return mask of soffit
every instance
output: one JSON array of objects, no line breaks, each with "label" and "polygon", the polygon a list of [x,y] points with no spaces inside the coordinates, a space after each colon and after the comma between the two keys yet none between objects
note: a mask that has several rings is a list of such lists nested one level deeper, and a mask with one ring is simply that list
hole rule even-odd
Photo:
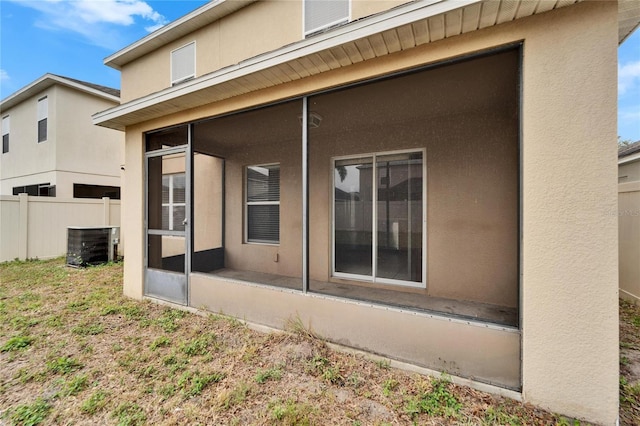
[{"label": "soffit", "polygon": [[[94,115],[94,124],[124,131],[126,126],[296,80],[404,50],[417,46],[575,4],[583,0],[549,0],[541,1],[519,0],[431,0],[410,3],[380,14],[365,18],[265,54],[244,61],[171,88],[137,99],[114,108]],[[629,13],[640,10],[640,2],[630,2],[636,5],[628,9]]]},{"label": "soffit", "polygon": [[621,44],[637,29],[640,22],[640,1],[636,0],[622,0],[618,2],[619,44]]}]

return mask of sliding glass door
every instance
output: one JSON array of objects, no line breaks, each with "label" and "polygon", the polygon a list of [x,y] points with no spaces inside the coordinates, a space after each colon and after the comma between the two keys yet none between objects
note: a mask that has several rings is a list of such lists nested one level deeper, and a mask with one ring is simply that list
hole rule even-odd
[{"label": "sliding glass door", "polygon": [[425,212],[424,151],[373,154],[372,155],[338,159],[334,160],[333,237],[333,275],[337,277],[417,287],[426,287],[424,254],[426,240],[424,233]]}]

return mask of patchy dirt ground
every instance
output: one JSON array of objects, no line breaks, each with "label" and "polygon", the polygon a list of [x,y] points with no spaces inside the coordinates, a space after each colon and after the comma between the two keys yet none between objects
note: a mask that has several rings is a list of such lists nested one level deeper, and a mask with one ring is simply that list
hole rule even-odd
[{"label": "patchy dirt ground", "polygon": [[621,408],[620,413],[620,418],[621,424],[628,425],[640,425],[640,306],[621,300],[620,305],[620,401]]},{"label": "patchy dirt ground", "polygon": [[[568,420],[521,403],[452,384],[445,377],[431,378],[390,368],[389,363],[333,351],[293,319],[289,324],[290,332],[265,334],[251,330],[238,321],[216,315],[198,315],[153,304],[133,301],[121,296],[122,264],[82,269],[69,269],[61,260],[0,263],[0,424],[52,424],[185,425],[190,424],[267,425],[410,425],[478,424],[533,425],[572,424]],[[630,380],[637,380],[634,362],[640,344],[634,322],[638,312],[629,307],[630,324],[623,334],[634,334],[634,338],[623,339],[629,362],[625,364]],[[637,394],[626,419],[637,419]]]}]

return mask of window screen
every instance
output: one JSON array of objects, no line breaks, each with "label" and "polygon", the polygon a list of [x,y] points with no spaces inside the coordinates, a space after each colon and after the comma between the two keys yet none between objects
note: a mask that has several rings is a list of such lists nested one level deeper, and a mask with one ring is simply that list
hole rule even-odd
[{"label": "window screen", "polygon": [[38,137],[38,142],[42,142],[47,140],[47,130],[48,108],[48,100],[46,96],[38,101],[37,109]]},{"label": "window screen", "polygon": [[279,243],[280,201],[280,165],[264,165],[262,166],[253,166],[247,167],[246,176],[247,181],[246,198],[246,227],[247,231],[246,238],[247,242],[275,243]]},{"label": "window screen", "polygon": [[189,79],[195,77],[195,41],[171,52],[171,83],[174,85]]},{"label": "window screen", "polygon": [[349,17],[349,0],[305,0],[304,5],[305,14],[304,18],[305,28],[305,34],[307,35],[343,22],[347,21]]}]

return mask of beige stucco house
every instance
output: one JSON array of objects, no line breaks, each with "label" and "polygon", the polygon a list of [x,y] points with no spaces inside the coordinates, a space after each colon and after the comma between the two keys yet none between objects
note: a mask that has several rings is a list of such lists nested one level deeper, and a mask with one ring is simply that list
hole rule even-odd
[{"label": "beige stucco house", "polygon": [[640,140],[624,148],[620,149],[618,153],[618,208],[617,212],[619,227],[619,264],[620,296],[635,303],[640,305]]},{"label": "beige stucco house", "polygon": [[94,123],[126,133],[123,231],[127,239],[124,293],[135,298],[152,298],[226,314],[279,329],[294,317],[331,341],[461,377],[557,412],[603,424],[615,424],[618,410],[617,220],[606,212],[616,209],[616,94],[617,46],[640,22],[640,3],[631,1],[512,1],[454,0],[392,1],[338,0],[334,1],[214,1],[106,58],[105,64],[122,71],[122,104],[94,115]]},{"label": "beige stucco house", "polygon": [[120,104],[119,90],[52,74],[47,74],[2,100],[0,104],[0,113],[2,121],[2,153],[0,157],[0,195],[14,195],[25,193],[32,195],[71,198],[100,198],[104,196],[120,199],[120,167],[122,163],[122,147],[124,138],[121,132],[93,126],[91,115]]}]

